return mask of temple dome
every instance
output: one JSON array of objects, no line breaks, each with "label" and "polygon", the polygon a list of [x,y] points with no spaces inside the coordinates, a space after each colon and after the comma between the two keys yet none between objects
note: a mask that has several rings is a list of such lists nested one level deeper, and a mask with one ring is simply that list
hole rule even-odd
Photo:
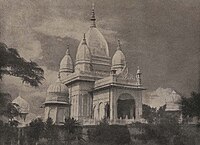
[{"label": "temple dome", "polygon": [[66,54],[63,58],[60,63],[60,72],[73,72],[73,62],[69,52],[69,48],[68,46],[66,53]]},{"label": "temple dome", "polygon": [[68,90],[67,86],[62,83],[58,77],[58,80],[54,83],[49,86],[47,90],[47,93],[55,93],[64,94],[68,94]]},{"label": "temple dome", "polygon": [[[91,19],[91,25],[87,33],[86,32],[86,36],[87,44],[90,50],[92,56],[109,57],[109,51],[107,42],[104,37],[101,33],[96,27],[96,20],[94,8],[94,6],[93,4],[91,16],[90,21]],[[79,47],[81,45],[83,40],[82,40],[80,44],[79,43]]]},{"label": "temple dome", "polygon": [[125,63],[125,57],[122,51],[121,50],[117,50],[114,55],[112,59],[112,66],[121,65],[123,65],[124,67]]},{"label": "temple dome", "polygon": [[99,30],[95,27],[90,27],[90,28],[86,34],[86,38],[87,44],[90,49],[92,55],[97,56],[109,57],[109,51],[107,42],[104,37]]},{"label": "temple dome", "polygon": [[84,33],[84,37],[81,46],[80,44],[77,50],[76,59],[76,63],[81,62],[89,62],[90,64],[91,58],[91,54],[86,42],[85,35]]},{"label": "temple dome", "polygon": [[19,96],[11,102],[19,109],[20,113],[28,113],[30,108],[30,106],[28,102],[20,96]]},{"label": "temple dome", "polygon": [[53,104],[51,103],[56,104],[54,103],[59,104],[68,104],[69,102],[69,94],[68,87],[60,81],[60,75],[58,79],[55,83],[54,83],[49,86],[47,90],[47,95],[46,100],[44,104]]},{"label": "temple dome", "polygon": [[120,42],[119,42],[117,50],[113,56],[112,61],[112,67],[124,67],[126,64],[125,56],[121,50]]},{"label": "temple dome", "polygon": [[[99,30],[95,27],[90,27],[90,28],[86,34],[86,41],[88,47],[89,47],[91,54],[91,55],[96,56],[105,57],[109,57],[109,51],[107,42],[104,37]],[[79,47],[82,45],[83,41],[84,40],[82,40],[79,45]]]}]

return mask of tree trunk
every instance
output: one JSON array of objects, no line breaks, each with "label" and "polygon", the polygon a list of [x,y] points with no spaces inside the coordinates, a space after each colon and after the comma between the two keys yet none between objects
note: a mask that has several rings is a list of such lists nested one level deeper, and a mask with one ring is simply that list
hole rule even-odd
[{"label": "tree trunk", "polygon": [[11,145],[13,145],[13,140],[11,138]]},{"label": "tree trunk", "polygon": [[0,145],[4,145],[5,139],[2,137],[0,143],[2,144]]}]

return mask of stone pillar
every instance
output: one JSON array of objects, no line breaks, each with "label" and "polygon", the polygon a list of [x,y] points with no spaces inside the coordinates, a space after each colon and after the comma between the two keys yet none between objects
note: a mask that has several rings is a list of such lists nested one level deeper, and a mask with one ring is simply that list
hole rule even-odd
[{"label": "stone pillar", "polygon": [[114,120],[117,120],[117,108],[118,102],[117,104],[116,95],[114,98]]},{"label": "stone pillar", "polygon": [[136,99],[135,97],[136,103],[136,120],[139,120],[141,118],[142,112],[142,96],[141,91],[137,91],[136,94]]},{"label": "stone pillar", "polygon": [[113,121],[114,119],[114,94],[113,96],[114,92],[113,94],[113,89],[110,89],[110,120]]},{"label": "stone pillar", "polygon": [[134,118],[133,117],[134,103],[133,105],[130,109],[130,119]]},{"label": "stone pillar", "polygon": [[142,91],[140,91],[140,98],[141,102],[140,109],[140,116],[142,116],[142,100],[143,96],[142,98],[143,94],[142,96]]},{"label": "stone pillar", "polygon": [[110,94],[110,120],[113,122],[115,122],[117,118],[117,99],[116,88],[113,88],[109,91],[111,91]]},{"label": "stone pillar", "polygon": [[75,97],[75,101],[74,106],[75,104],[74,111],[74,118],[78,120],[78,116],[79,110],[78,112],[79,108],[79,94],[74,96]]},{"label": "stone pillar", "polygon": [[142,91],[138,91],[138,119],[140,119],[142,115]]},{"label": "stone pillar", "polygon": [[139,100],[138,96],[136,96],[135,101],[135,120],[138,120],[139,118],[139,107],[138,109],[139,105],[138,100]]}]

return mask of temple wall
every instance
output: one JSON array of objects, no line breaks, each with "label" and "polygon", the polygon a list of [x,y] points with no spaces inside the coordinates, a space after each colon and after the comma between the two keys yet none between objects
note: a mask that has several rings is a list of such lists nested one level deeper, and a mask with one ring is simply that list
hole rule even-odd
[{"label": "temple wall", "polygon": [[108,89],[106,89],[98,91],[93,94],[93,107],[94,115],[94,119],[99,120],[103,119],[105,116],[105,106],[108,102],[109,105],[109,99],[110,93]]},{"label": "temple wall", "polygon": [[92,97],[90,93],[89,92],[92,88],[93,84],[92,82],[81,81],[74,83],[70,85],[69,86],[69,92],[71,104],[71,117],[72,117],[78,120],[79,119],[86,118],[91,116],[92,104]]}]

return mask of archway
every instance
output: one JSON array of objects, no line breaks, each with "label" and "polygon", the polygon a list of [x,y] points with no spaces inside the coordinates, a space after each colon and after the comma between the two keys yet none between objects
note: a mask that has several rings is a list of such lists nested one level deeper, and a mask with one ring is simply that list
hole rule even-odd
[{"label": "archway", "polygon": [[120,96],[117,102],[117,115],[118,119],[131,119],[135,118],[135,101],[133,97],[129,94],[124,94],[120,95]]},{"label": "archway", "polygon": [[98,114],[99,114],[98,110],[98,106],[95,105],[93,108],[93,118],[96,120],[98,120]]},{"label": "archway", "polygon": [[105,108],[105,116],[106,118],[110,118],[110,107],[109,103],[106,103]]},{"label": "archway", "polygon": [[98,109],[99,112],[99,116],[98,114],[99,120],[102,120],[105,116],[105,107],[103,103],[101,103],[103,102],[99,103],[99,109],[98,107],[99,111]]}]

